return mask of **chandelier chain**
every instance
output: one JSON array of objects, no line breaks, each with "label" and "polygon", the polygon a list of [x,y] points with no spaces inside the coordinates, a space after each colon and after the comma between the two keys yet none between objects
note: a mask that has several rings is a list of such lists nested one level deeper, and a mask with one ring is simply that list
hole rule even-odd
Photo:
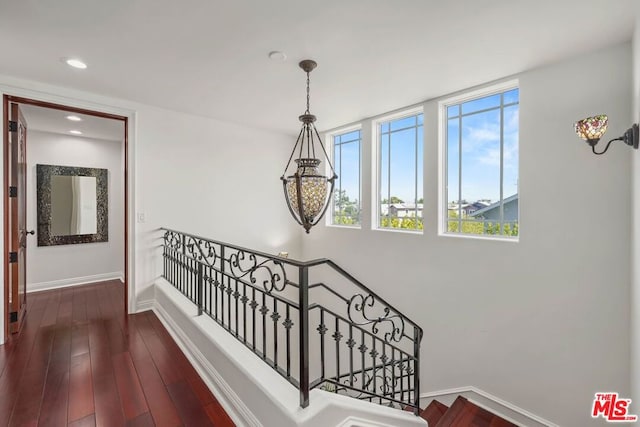
[{"label": "chandelier chain", "polygon": [[310,74],[311,73],[307,72],[307,83],[306,81],[307,86],[306,91],[307,91],[306,110],[305,114],[310,114]]}]

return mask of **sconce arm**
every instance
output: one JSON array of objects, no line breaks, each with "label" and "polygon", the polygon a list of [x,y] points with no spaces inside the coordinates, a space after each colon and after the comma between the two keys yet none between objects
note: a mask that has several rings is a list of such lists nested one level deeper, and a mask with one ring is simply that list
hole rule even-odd
[{"label": "sconce arm", "polygon": [[593,153],[597,155],[604,154],[608,149],[612,142],[617,141],[621,141],[635,149],[638,149],[640,140],[639,135],[639,128],[638,124],[633,124],[622,136],[617,138],[613,139],[607,143],[604,150],[600,152],[596,152],[595,147],[597,141],[591,145]]},{"label": "sconce arm", "polygon": [[620,141],[623,139],[619,138],[614,138],[608,142],[603,151],[599,152],[596,151],[595,146],[597,144],[595,144],[591,146],[593,153],[597,155],[601,155],[605,153],[609,148],[611,144],[615,141]]}]

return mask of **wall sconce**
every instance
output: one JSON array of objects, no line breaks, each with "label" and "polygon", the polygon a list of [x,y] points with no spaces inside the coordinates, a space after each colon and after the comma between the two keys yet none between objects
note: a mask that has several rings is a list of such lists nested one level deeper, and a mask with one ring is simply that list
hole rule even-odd
[{"label": "wall sconce", "polygon": [[634,124],[621,136],[613,139],[608,142],[603,151],[599,152],[595,151],[595,146],[606,132],[608,124],[608,117],[605,115],[596,115],[598,116],[589,117],[578,121],[574,124],[574,128],[577,135],[588,143],[591,147],[594,154],[599,155],[604,154],[608,149],[612,142],[617,141],[622,141],[626,144],[633,147],[634,149],[638,149],[639,143],[639,128],[638,124]]}]

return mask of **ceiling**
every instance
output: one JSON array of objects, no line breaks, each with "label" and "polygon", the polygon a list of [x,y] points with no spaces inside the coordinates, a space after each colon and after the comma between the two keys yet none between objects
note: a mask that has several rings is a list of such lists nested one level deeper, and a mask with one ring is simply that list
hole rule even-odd
[{"label": "ceiling", "polygon": [[[27,123],[27,128],[30,132],[34,130],[67,135],[73,137],[69,130],[76,130],[82,132],[81,138],[90,138],[110,141],[121,142],[124,140],[124,122],[119,120],[103,118],[58,110],[30,105],[21,104],[20,108],[24,116]],[[82,121],[70,121],[66,117],[70,115],[76,116]]]},{"label": "ceiling", "polygon": [[[289,133],[298,133],[297,116],[305,110],[305,76],[296,63],[310,57],[320,64],[311,75],[311,111],[318,116],[318,128],[328,129],[556,61],[561,58],[630,40],[634,24],[633,0],[459,0],[453,1],[431,0],[242,0],[232,1],[210,0],[0,0],[0,73],[186,112]],[[71,69],[60,60],[64,57],[80,57],[90,66],[85,70]],[[270,61],[267,55],[272,50],[284,51],[289,58],[283,62]]]}]

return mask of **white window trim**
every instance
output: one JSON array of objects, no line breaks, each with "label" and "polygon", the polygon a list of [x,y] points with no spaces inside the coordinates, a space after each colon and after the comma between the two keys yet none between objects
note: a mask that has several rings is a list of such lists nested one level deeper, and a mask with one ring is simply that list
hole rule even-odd
[{"label": "white window trim", "polygon": [[[377,117],[371,120],[371,128],[372,142],[371,146],[372,156],[372,171],[371,176],[372,180],[371,191],[371,228],[373,231],[396,232],[410,234],[424,234],[425,223],[424,216],[424,205],[423,208],[423,230],[393,229],[395,228],[383,228],[379,226],[380,217],[379,213],[380,199],[379,201],[381,181],[380,170],[381,165],[380,152],[380,123],[396,120],[416,115],[422,113],[423,115],[423,153],[424,153],[426,133],[424,130],[424,104],[419,105]],[[424,163],[423,166],[423,176],[417,179],[424,179]],[[424,188],[423,190],[423,199],[424,197]]]},{"label": "white window trim", "polygon": [[[448,227],[447,182],[447,143],[446,139],[447,133],[447,118],[446,110],[448,106],[458,104],[479,98],[520,88],[518,79],[515,79],[484,87],[440,100],[438,104],[438,177],[439,182],[438,189],[438,236],[447,237],[498,241],[515,243],[519,242],[520,232],[520,228],[517,236],[477,235],[473,234],[455,233],[446,231]],[[518,177],[520,180],[520,156],[518,156]],[[518,225],[520,225],[520,209],[518,209]],[[518,191],[520,199],[520,185]],[[517,104],[520,105],[520,98]]]},{"label": "white window trim", "polygon": [[[358,198],[360,206],[360,224],[356,225],[351,225],[333,224],[333,211],[334,195],[332,192],[329,210],[329,215],[325,215],[325,226],[329,227],[353,229],[362,229],[362,215],[363,211],[362,200],[362,177],[363,151],[362,147],[363,143],[362,134],[362,124],[358,122],[358,124],[341,127],[326,133],[324,137],[325,145],[328,149],[328,155],[332,165],[335,167],[334,151],[334,136],[347,133],[358,130],[360,131],[360,139],[359,160],[360,164],[359,171],[359,190]],[[324,166],[327,174],[331,174],[331,170],[328,164]],[[335,173],[338,174],[337,170]],[[334,188],[335,193],[336,188]]]}]

